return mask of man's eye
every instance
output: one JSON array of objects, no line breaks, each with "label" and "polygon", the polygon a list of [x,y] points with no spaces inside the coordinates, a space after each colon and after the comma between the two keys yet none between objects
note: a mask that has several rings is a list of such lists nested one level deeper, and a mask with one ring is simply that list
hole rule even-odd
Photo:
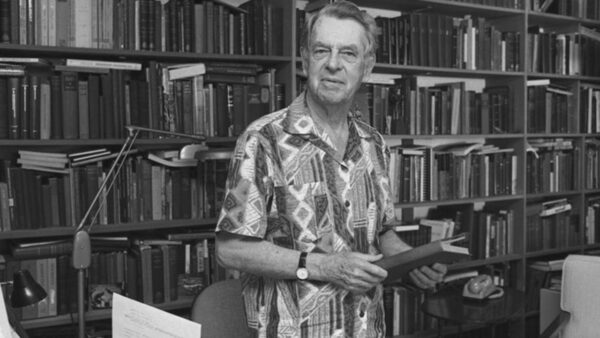
[{"label": "man's eye", "polygon": [[356,62],[358,58],[358,54],[356,52],[352,51],[343,51],[339,53],[345,61],[354,63],[355,62]]},{"label": "man's eye", "polygon": [[327,49],[317,49],[313,50],[313,56],[316,58],[321,58],[326,56],[329,52]]}]

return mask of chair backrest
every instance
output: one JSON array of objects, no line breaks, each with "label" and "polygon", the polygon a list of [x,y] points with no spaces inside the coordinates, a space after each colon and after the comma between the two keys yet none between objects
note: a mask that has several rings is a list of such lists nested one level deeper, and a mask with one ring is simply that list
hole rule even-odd
[{"label": "chair backrest", "polygon": [[561,300],[561,309],[570,313],[570,318],[564,329],[562,337],[584,338],[589,337],[598,337],[600,330],[600,257],[596,256],[573,255],[569,255],[565,260],[563,268]]},{"label": "chair backrest", "polygon": [[222,338],[242,338],[251,336],[247,323],[241,290],[241,282],[237,279],[229,279],[214,283],[205,288],[195,299],[192,306],[191,316],[191,320],[201,324],[202,338],[211,338],[215,337]]}]

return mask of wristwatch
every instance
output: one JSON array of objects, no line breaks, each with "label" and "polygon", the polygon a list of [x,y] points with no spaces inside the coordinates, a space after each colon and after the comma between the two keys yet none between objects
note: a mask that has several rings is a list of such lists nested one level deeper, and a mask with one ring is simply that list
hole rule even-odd
[{"label": "wristwatch", "polygon": [[307,280],[308,278],[308,271],[306,267],[306,258],[308,254],[308,252],[301,252],[299,259],[297,271],[296,269],[296,275],[299,280]]}]

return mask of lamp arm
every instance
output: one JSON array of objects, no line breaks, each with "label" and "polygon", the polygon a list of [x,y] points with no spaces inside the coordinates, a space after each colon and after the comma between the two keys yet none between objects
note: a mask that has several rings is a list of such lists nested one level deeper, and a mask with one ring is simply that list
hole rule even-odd
[{"label": "lamp arm", "polygon": [[[140,131],[145,131],[160,134],[183,137],[199,141],[205,141],[206,137],[202,135],[193,135],[141,127],[132,125],[125,126],[129,133],[118,154],[101,184],[84,215],[76,228],[73,240],[73,246],[72,265],[77,270],[78,276],[78,321],[79,333],[78,337],[82,338],[85,337],[85,311],[84,307],[85,291],[85,270],[90,266],[91,258],[91,243],[89,233],[91,226],[86,230],[85,225],[94,207],[106,189],[110,190],[123,164],[128,153],[135,142]],[[94,217],[95,218],[99,211],[97,211]]]},{"label": "lamp arm", "polygon": [[105,178],[102,182],[99,188],[85,213],[80,222],[76,230],[78,232],[83,229],[88,218],[94,207],[101,196],[108,183],[114,181],[113,176],[116,176],[120,168],[120,164],[125,157],[124,153],[125,154],[129,152],[135,141],[139,133],[139,130],[135,130],[129,129],[129,133],[119,152],[117,156],[113,162]]}]

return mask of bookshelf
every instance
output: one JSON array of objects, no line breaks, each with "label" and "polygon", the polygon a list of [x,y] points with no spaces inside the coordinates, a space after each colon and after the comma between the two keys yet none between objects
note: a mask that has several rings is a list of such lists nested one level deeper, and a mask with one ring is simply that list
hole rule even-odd
[{"label": "bookshelf", "polygon": [[[468,245],[477,255],[472,260],[451,265],[450,274],[474,270],[495,275],[506,285],[531,293],[538,292],[531,284],[528,266],[534,261],[560,259],[571,253],[592,253],[598,248],[597,233],[598,222],[597,147],[598,135],[591,106],[600,79],[598,69],[589,59],[598,56],[600,19],[597,4],[589,1],[511,1],[459,0],[391,1],[355,1],[376,17],[383,32],[374,72],[397,76],[397,80],[376,82],[366,87],[364,107],[369,110],[371,122],[383,132],[392,148],[392,164],[397,166],[395,185],[398,189],[410,187],[410,193],[396,196],[397,214],[408,224],[418,224],[420,219],[453,219],[461,231],[469,231],[472,237]],[[534,336],[538,334],[539,311],[533,306],[496,331],[502,336]],[[481,110],[480,101],[493,100],[491,95],[485,98],[487,89],[508,88],[508,106],[500,108],[500,116],[509,118],[507,126],[494,125],[492,108]],[[493,167],[494,152],[472,150],[466,155],[457,143],[477,144],[506,151],[512,162],[504,162],[512,169]],[[435,324],[421,319],[407,331],[391,332],[394,337],[432,336],[431,330]],[[470,104],[453,109],[452,87],[443,83],[462,83],[459,102]],[[449,46],[443,31],[446,22],[443,17],[453,17]],[[389,97],[388,107],[377,102],[382,92]],[[457,48],[457,31],[464,36],[462,43],[472,41]],[[506,221],[491,221],[500,215],[510,215]],[[493,47],[499,31],[501,48]],[[493,122],[489,125],[477,119],[478,115]],[[446,59],[434,58],[441,53],[446,53]],[[498,190],[498,180],[507,187]],[[473,335],[483,334],[473,327]],[[443,332],[452,335],[452,327]]]},{"label": "bookshelf", "polygon": [[[7,188],[12,167],[19,168],[20,150],[68,154],[99,148],[116,151],[124,141],[126,123],[159,129],[207,135],[204,147],[208,153],[231,149],[240,130],[253,119],[291,101],[295,93],[294,1],[216,1],[173,0],[168,2],[116,0],[2,1],[0,5],[0,74],[0,157],[3,161],[1,179]],[[144,134],[134,143],[138,153],[132,154],[113,190],[125,195],[106,195],[107,204],[91,232],[92,238],[126,239],[127,248],[93,246],[92,268],[88,272],[88,284],[112,285],[116,276],[128,294],[139,288],[137,299],[147,301],[147,284],[133,286],[136,279],[152,280],[150,300],[158,308],[186,315],[198,286],[224,277],[210,254],[214,249],[212,231],[215,225],[219,191],[228,161],[216,159],[197,160],[198,165],[181,168],[150,164],[164,183],[159,197],[141,194],[149,185],[143,184],[140,164],[148,165],[147,155],[177,150],[191,143],[188,139]],[[60,276],[69,275],[68,250],[32,259],[12,259],[16,247],[43,241],[71,242],[77,217],[66,221],[52,213],[53,199],[36,198],[44,191],[55,189],[57,180],[90,191],[108,170],[110,159],[83,166],[87,181],[75,183],[76,175],[69,162],[66,174],[27,170],[33,174],[22,182],[38,181],[37,189],[16,193],[23,198],[19,203],[8,205],[8,195],[2,194],[2,204],[14,214],[0,234],[0,253],[6,259],[2,264],[2,275],[10,275],[10,270],[23,265],[46,271],[45,264],[56,264],[56,303],[69,302],[66,310],[48,309],[49,303],[21,310],[22,323],[33,336],[74,335],[77,312],[70,299],[61,299],[60,284],[68,285]],[[22,86],[38,81],[51,90],[58,87],[58,94],[36,105],[24,105],[17,111],[36,112],[17,116],[18,125],[14,134],[7,114],[12,104],[9,81],[17,83],[17,105],[33,94]],[[177,247],[178,272],[184,272],[182,281],[152,278],[160,274],[148,266],[140,267],[155,258],[163,261],[163,271],[174,268],[163,248]],[[84,316],[89,328],[102,327],[110,318],[110,309],[92,309],[92,295]],[[51,103],[62,101],[66,73],[74,77],[76,101],[60,106],[56,115]],[[82,198],[65,199],[57,214],[66,213],[89,199],[83,191],[72,190]],[[171,69],[201,64],[207,72],[195,77],[188,76],[189,67],[176,80]],[[140,70],[93,68],[88,63],[93,62],[118,66],[135,64]],[[160,254],[135,258],[131,252],[145,244],[149,249]],[[68,135],[61,129],[76,119],[63,119],[67,111],[79,120]],[[84,69],[68,68],[69,60],[84,60]],[[136,239],[158,239],[175,242],[135,244]],[[193,200],[184,209],[176,207],[184,202],[177,199],[181,194]],[[57,119],[44,126],[40,120],[48,112]],[[176,299],[166,289],[183,283]],[[53,75],[62,80],[55,88],[50,81]],[[88,105],[80,105],[82,94],[87,93]],[[27,212],[41,205],[39,215]],[[40,121],[39,133],[29,132]],[[100,170],[94,176],[87,176],[88,170]],[[43,222],[48,216],[60,222]],[[194,84],[195,93],[186,92]],[[186,252],[191,259],[184,265]],[[136,197],[124,201],[126,194]],[[32,58],[39,62],[27,63]]]},{"label": "bookshelf", "polygon": [[[356,0],[357,4],[379,17],[387,53],[378,55],[374,72],[402,79],[365,85],[364,106],[369,112],[367,118],[385,134],[397,166],[407,162],[406,178],[422,183],[411,187],[412,195],[396,200],[397,211],[402,220],[409,223],[422,218],[451,218],[460,230],[478,234],[467,245],[478,252],[477,259],[452,265],[451,272],[475,270],[493,274],[506,285],[529,292],[528,266],[534,260],[559,258],[571,253],[585,253],[600,249],[598,201],[600,197],[598,154],[600,127],[591,122],[599,119],[596,103],[600,86],[600,70],[584,54],[597,59],[600,43],[592,30],[600,29],[600,10],[594,0],[463,0]],[[56,62],[71,59],[140,63],[144,68],[152,64],[225,63],[256,66],[274,70],[274,82],[284,86],[283,103],[290,103],[302,86],[297,45],[305,1],[252,0],[276,9],[276,15],[263,15],[241,1],[183,1],[170,1],[186,5],[209,5],[227,15],[227,24],[205,25],[192,32],[207,38],[200,47],[194,34],[185,36],[191,47],[173,46],[158,38],[160,30],[141,31],[136,46],[134,19],[126,26],[115,25],[113,31],[128,32],[113,40],[113,48],[93,48],[87,45],[55,45],[7,39],[4,33],[15,14],[6,1],[0,1],[0,52],[2,56],[43,58]],[[160,234],[213,229],[215,218],[196,217],[191,219],[137,220],[94,225],[93,234],[136,237],[147,233]],[[122,136],[97,138],[0,139],[0,156],[15,161],[20,149],[59,152],[69,152],[97,147],[117,148],[122,142]],[[238,6],[259,25],[281,16],[283,24],[264,37],[281,40],[280,47],[262,43],[264,53],[227,47],[225,38],[240,39],[236,32],[226,30],[232,15],[235,23],[239,12]],[[529,241],[541,236],[535,233],[528,216],[538,217],[545,203],[564,199],[571,209],[554,218],[574,236],[560,246],[556,242],[557,233],[546,234],[548,241],[532,247]],[[73,229],[68,227],[51,227],[32,231],[28,229],[0,232],[1,254],[9,254],[12,243],[72,237]],[[528,309],[497,332],[524,337],[537,335],[538,310]],[[142,151],[172,149],[187,144],[185,140],[173,138],[142,138],[135,145]],[[68,314],[23,320],[26,328],[40,330],[74,323]],[[217,133],[205,142],[210,148],[231,147],[236,137]],[[434,336],[438,332],[430,327],[413,327],[413,332],[397,333],[395,337]],[[458,143],[481,144],[481,148],[462,155],[459,150],[441,146]],[[375,90],[381,95],[399,94],[394,100],[375,105],[371,98]],[[534,87],[550,109],[541,113],[529,108],[539,106],[533,97]],[[107,310],[94,310],[85,315],[87,321],[108,319]],[[185,299],[158,306],[171,310],[184,309],[189,305]],[[155,36],[153,50],[141,42],[141,36]],[[456,188],[441,192],[438,184],[447,180]],[[422,148],[403,157],[398,149],[404,148]],[[146,1],[131,1],[133,8],[119,8],[135,16],[135,5]],[[477,174],[476,178],[456,176],[465,169]],[[247,35],[261,30],[261,26],[245,26]],[[451,108],[452,97],[459,97],[464,104]],[[499,158],[505,159],[502,171],[492,164]],[[566,59],[545,59],[542,55],[566,55]],[[547,123],[553,110],[563,116]],[[496,112],[489,107],[490,99],[498,103]],[[511,217],[496,222],[496,216],[505,214]],[[448,83],[462,83],[455,92]],[[540,174],[533,175],[532,166],[542,169]],[[492,233],[501,235],[502,241],[495,242]],[[40,31],[41,42],[51,40]],[[441,163],[457,165],[442,170]],[[35,72],[53,72],[36,66]],[[444,333],[455,333],[457,328],[449,327]],[[114,6],[122,6],[125,1],[114,0]],[[499,189],[492,178],[504,183]],[[481,101],[488,102],[487,108],[481,109]],[[568,54],[578,49],[585,51],[579,54]],[[481,328],[471,327],[475,335]],[[423,102],[438,103],[428,107]],[[552,91],[553,85],[562,92]],[[534,86],[533,81],[545,83]]]}]

